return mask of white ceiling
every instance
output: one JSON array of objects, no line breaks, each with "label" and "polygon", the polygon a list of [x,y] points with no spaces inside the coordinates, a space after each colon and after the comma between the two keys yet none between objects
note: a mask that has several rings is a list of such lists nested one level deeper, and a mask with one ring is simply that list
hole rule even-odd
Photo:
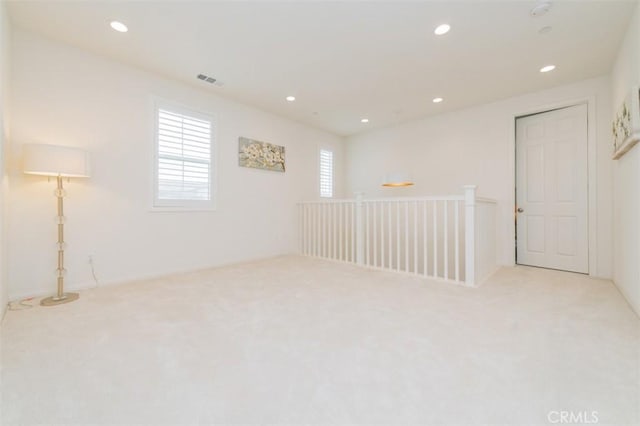
[{"label": "white ceiling", "polygon": [[[554,1],[551,10],[544,16],[532,18],[529,13],[537,1],[442,1],[420,2],[378,1],[307,2],[113,1],[9,1],[9,11],[13,24],[189,84],[340,135],[350,135],[370,129],[542,89],[608,73],[636,1]],[[222,88],[195,79],[200,72],[225,82]],[[129,33],[117,33],[108,26],[111,20],[120,20],[129,26]],[[439,38],[433,34],[434,27],[445,22],[453,26],[450,33]],[[542,75],[538,69],[549,63],[557,65],[556,71]],[[547,34],[537,33],[544,25],[554,28]],[[438,105],[430,101],[438,95],[446,100]],[[297,96],[297,102],[285,102],[286,95]],[[364,117],[371,119],[367,125],[359,121]]]}]

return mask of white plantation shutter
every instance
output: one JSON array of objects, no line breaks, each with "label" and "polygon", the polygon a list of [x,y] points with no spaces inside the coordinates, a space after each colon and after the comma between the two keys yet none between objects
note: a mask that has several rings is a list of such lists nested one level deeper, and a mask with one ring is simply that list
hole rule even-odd
[{"label": "white plantation shutter", "polygon": [[160,107],[157,111],[157,133],[156,196],[155,204],[159,206],[177,206],[212,202],[212,134],[213,120],[196,113],[184,113]]},{"label": "white plantation shutter", "polygon": [[333,152],[331,151],[322,149],[320,152],[320,196],[324,198],[329,198],[333,197]]}]

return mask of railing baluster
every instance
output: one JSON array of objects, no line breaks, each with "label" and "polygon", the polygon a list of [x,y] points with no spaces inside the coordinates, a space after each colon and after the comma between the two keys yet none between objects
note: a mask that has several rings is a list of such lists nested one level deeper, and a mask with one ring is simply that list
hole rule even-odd
[{"label": "railing baluster", "polygon": [[323,237],[322,232],[322,204],[318,204],[316,207],[317,213],[317,219],[316,217],[317,223],[316,222],[317,229],[317,233],[318,237],[317,244],[317,257],[322,257],[322,241]]},{"label": "railing baluster", "polygon": [[313,230],[311,223],[311,211],[310,206],[306,206],[306,212],[308,228],[305,230],[306,234],[306,254],[309,255],[311,254],[311,242],[312,228]]},{"label": "railing baluster", "polygon": [[365,265],[365,231],[364,226],[365,222],[363,210],[364,206],[366,205],[363,200],[363,193],[356,193],[356,217],[355,221],[356,229],[356,263],[359,265]]},{"label": "railing baluster", "polygon": [[304,223],[304,205],[298,204],[296,207],[296,215],[298,227],[297,241],[298,245],[298,254],[304,254],[304,241],[303,237]]},{"label": "railing baluster", "polygon": [[324,223],[324,229],[323,227],[325,248],[323,255],[325,259],[330,257],[330,207],[327,203],[323,203],[324,217],[323,221]]},{"label": "railing baluster", "polygon": [[337,209],[338,205],[337,203],[332,203],[332,207],[333,239],[333,259],[336,260],[338,259],[338,223],[339,217],[337,213]]},{"label": "railing baluster", "polygon": [[313,256],[317,256],[316,247],[318,239],[316,233],[316,229],[318,228],[316,224],[316,205],[312,203],[309,207],[309,210],[311,222],[311,230],[308,232],[311,234],[311,238],[309,238],[309,253]]},{"label": "railing baluster", "polygon": [[328,204],[329,214],[329,245],[329,258],[333,260],[335,253],[335,240],[334,236],[335,222],[336,218],[334,212],[335,203]]},{"label": "railing baluster", "polygon": [[350,216],[349,212],[350,207],[350,203],[345,203],[344,208],[344,260],[348,262],[350,257],[350,229],[349,220]]},{"label": "railing baluster", "polygon": [[345,202],[344,207],[344,260],[348,262],[349,261],[350,247],[350,236],[349,219],[350,215],[349,214],[350,204]]},{"label": "railing baluster", "polygon": [[338,237],[337,239],[338,224],[337,205],[335,202],[332,206],[332,211],[333,221],[332,219],[333,227],[333,259],[336,260],[338,259],[337,250]]},{"label": "railing baluster", "polygon": [[396,271],[400,271],[400,215],[400,201],[397,201],[396,204]]},{"label": "railing baluster", "polygon": [[449,274],[448,267],[448,259],[449,255],[448,250],[448,207],[449,201],[444,201],[443,221],[444,233],[443,248],[444,256],[443,261],[444,259],[444,279],[448,279]]},{"label": "railing baluster", "polygon": [[378,266],[377,240],[378,240],[377,235],[377,208],[378,202],[372,202],[372,218],[373,240],[373,266],[376,267]]},{"label": "railing baluster", "polygon": [[323,249],[322,251],[324,237],[323,232],[323,221],[322,219],[324,208],[322,204],[321,204],[317,206],[317,210],[318,218],[317,216],[318,236],[318,257],[322,257],[323,255]]},{"label": "railing baluster", "polygon": [[332,238],[332,215],[331,213],[332,205],[328,203],[325,203],[327,216],[326,214],[327,227],[326,229],[327,247],[326,258],[329,259],[331,258]]},{"label": "railing baluster", "polygon": [[423,267],[424,277],[428,276],[428,223],[427,221],[428,217],[427,213],[428,201],[425,200],[423,204],[423,260],[424,264]]},{"label": "railing baluster", "polygon": [[381,255],[380,264],[381,268],[385,268],[385,252],[384,229],[384,214],[385,206],[384,202],[381,202],[380,205],[380,249]]},{"label": "railing baluster", "polygon": [[327,258],[328,256],[328,238],[327,221],[328,223],[327,216],[327,204],[323,204],[322,214],[323,234],[323,242],[322,257]]},{"label": "railing baluster", "polygon": [[325,248],[324,255],[325,259],[329,259],[331,256],[331,205],[325,202],[324,207],[324,250]]},{"label": "railing baluster", "polygon": [[388,243],[388,269],[391,270],[393,269],[393,262],[392,239],[392,206],[391,202],[387,202],[388,208],[388,230],[389,234]]},{"label": "railing baluster", "polygon": [[413,220],[414,234],[414,245],[413,249],[414,255],[414,274],[418,274],[418,218],[417,220],[418,214],[418,203],[416,200],[413,204],[413,216],[414,222]]},{"label": "railing baluster", "polygon": [[321,212],[320,220],[321,230],[321,239],[322,243],[321,248],[321,257],[326,258],[327,256],[326,248],[327,232],[327,223],[328,219],[327,206],[325,203],[322,203],[320,212]]},{"label": "railing baluster", "polygon": [[460,276],[459,247],[459,207],[460,201],[454,201],[454,219],[455,223],[454,230],[455,246],[454,244],[455,258],[455,280],[459,281]]},{"label": "railing baluster", "polygon": [[352,255],[351,260],[354,264],[356,261],[356,247],[355,249],[356,241],[356,230],[355,219],[356,211],[355,213],[356,207],[356,203],[354,202],[352,203],[351,204],[351,235],[351,251]]},{"label": "railing baluster", "polygon": [[476,193],[475,195],[476,186],[472,185],[466,185],[465,187],[465,284],[469,286],[475,285],[475,270],[476,266],[475,259],[475,215]]},{"label": "railing baluster", "polygon": [[332,256],[332,232],[333,220],[331,212],[332,208],[332,204],[326,203],[325,206],[326,206],[327,216],[326,218],[327,222],[327,232],[326,236],[327,240],[327,249],[326,258],[330,259]]},{"label": "railing baluster", "polygon": [[346,203],[344,207],[344,221],[345,225],[344,234],[345,247],[344,258],[345,261],[349,261],[350,257],[351,248],[350,243],[350,234],[351,236],[350,229],[350,203]]},{"label": "railing baluster", "polygon": [[307,228],[306,219],[306,210],[307,206],[305,204],[301,204],[300,207],[300,211],[301,215],[300,219],[302,224],[301,227],[300,231],[301,253],[301,254],[306,255],[306,244],[305,233]]},{"label": "railing baluster", "polygon": [[405,272],[409,273],[409,257],[410,259],[409,250],[409,203],[405,201],[404,205],[405,215],[404,221],[405,233],[405,251],[404,255],[405,259]]},{"label": "railing baluster", "polygon": [[333,243],[335,242],[335,238],[333,238],[333,231],[335,227],[335,222],[333,214],[333,203],[328,203],[327,207],[329,211],[329,239],[327,240],[329,243],[328,251],[328,255],[329,259],[333,259]]},{"label": "railing baluster", "polygon": [[437,216],[437,201],[434,200],[433,205],[433,276],[438,278],[438,249],[437,245],[438,239]]},{"label": "railing baluster", "polygon": [[365,211],[365,263],[368,267],[370,264],[370,235],[369,218],[370,214],[369,209],[369,203],[364,203]]},{"label": "railing baluster", "polygon": [[343,203],[340,203],[337,205],[338,215],[338,260],[342,261],[342,250],[343,252],[342,245],[343,241],[342,234],[342,230],[343,222],[342,213]]}]

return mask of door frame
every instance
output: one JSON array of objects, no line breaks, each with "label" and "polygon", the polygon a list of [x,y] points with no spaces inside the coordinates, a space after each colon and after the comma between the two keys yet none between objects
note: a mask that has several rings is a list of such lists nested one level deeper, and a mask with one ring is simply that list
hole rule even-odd
[{"label": "door frame", "polygon": [[519,117],[547,112],[553,110],[585,104],[587,105],[587,139],[588,205],[587,212],[588,234],[588,276],[598,276],[597,263],[597,149],[596,138],[597,134],[596,119],[596,96],[590,96],[547,104],[522,110],[510,115],[510,137],[509,152],[511,181],[511,188],[508,202],[510,207],[509,218],[509,239],[511,247],[511,265],[516,266],[516,234],[515,225],[516,189],[516,121]]}]

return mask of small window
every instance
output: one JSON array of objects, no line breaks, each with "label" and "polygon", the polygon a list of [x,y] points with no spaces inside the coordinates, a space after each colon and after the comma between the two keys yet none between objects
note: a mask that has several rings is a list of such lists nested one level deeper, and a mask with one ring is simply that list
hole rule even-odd
[{"label": "small window", "polygon": [[320,149],[320,196],[324,198],[333,198],[333,152],[329,150]]},{"label": "small window", "polygon": [[212,118],[198,113],[171,107],[159,106],[156,110],[156,127],[155,196],[154,207],[196,207],[213,208],[213,172],[212,168],[213,134],[214,123]]}]

